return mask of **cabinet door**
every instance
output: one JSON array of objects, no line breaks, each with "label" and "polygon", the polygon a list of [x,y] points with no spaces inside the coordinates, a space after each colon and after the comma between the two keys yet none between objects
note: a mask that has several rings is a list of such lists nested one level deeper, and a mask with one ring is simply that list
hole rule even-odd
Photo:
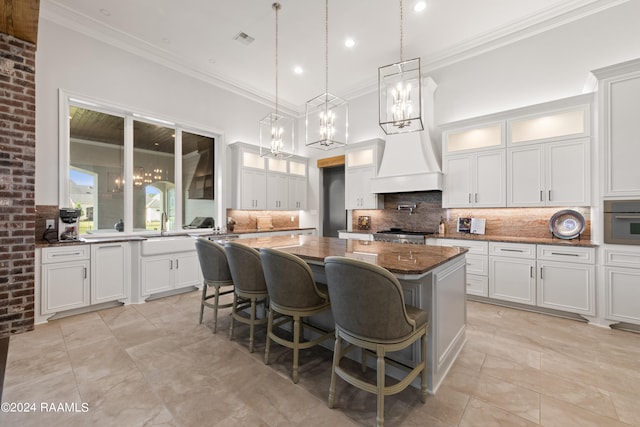
[{"label": "cabinet door", "polygon": [[305,176],[289,176],[289,209],[296,210],[305,210],[307,207],[307,180]]},{"label": "cabinet door", "polygon": [[636,269],[616,267],[605,267],[605,277],[606,319],[636,324],[640,324],[640,269]]},{"label": "cabinet door", "polygon": [[113,243],[109,244],[91,245],[91,303],[94,304],[127,298],[129,294],[130,284],[129,252],[127,243]]},{"label": "cabinet door", "polygon": [[472,295],[476,295],[486,297],[488,297],[488,277],[479,275],[467,274],[466,285],[466,293]]},{"label": "cabinet door", "polygon": [[595,291],[594,266],[581,264],[539,261],[538,266],[539,277],[537,291],[537,305],[543,307],[589,315],[595,315]]},{"label": "cabinet door", "polygon": [[489,276],[489,297],[509,301],[532,305],[536,305],[536,289],[535,266],[535,260],[515,258],[490,257]]},{"label": "cabinet door", "polygon": [[167,291],[173,289],[174,278],[173,271],[175,260],[168,256],[156,256],[152,257],[143,257],[140,259],[141,275],[141,285],[142,295],[149,295],[155,293]]},{"label": "cabinet door", "polygon": [[48,314],[66,310],[88,306],[90,303],[90,280],[89,276],[90,260],[83,260],[80,261],[45,264],[42,267],[42,305],[41,310],[42,314]]},{"label": "cabinet door", "polygon": [[563,206],[572,205],[585,206],[590,204],[590,167],[589,138],[569,141],[550,143],[546,144],[547,152],[547,193],[547,206]]},{"label": "cabinet door", "polygon": [[445,186],[443,193],[443,207],[469,207],[471,204],[473,191],[471,186],[472,178],[472,161],[473,155],[468,156],[450,157],[445,158],[444,176]]},{"label": "cabinet door", "polygon": [[516,206],[520,207],[535,206],[543,206],[545,198],[544,195],[544,175],[543,150],[541,145],[535,145],[508,149],[507,154],[507,206]]},{"label": "cabinet door", "polygon": [[174,286],[176,289],[188,286],[199,286],[202,282],[202,277],[200,264],[196,253],[186,252],[188,253],[182,253],[176,256],[174,264],[173,264],[175,276],[175,282]]},{"label": "cabinet door", "polygon": [[345,175],[345,209],[381,209],[380,196],[370,192],[370,182],[375,173],[375,168],[372,166],[347,168]]},{"label": "cabinet door", "polygon": [[248,209],[261,210],[266,209],[266,179],[265,172],[260,170],[246,169],[246,168],[242,170],[241,195],[241,203],[242,209]]},{"label": "cabinet door", "polygon": [[287,175],[276,173],[267,173],[267,189],[266,187],[267,195],[267,210],[285,210],[289,208],[288,201],[288,179]]},{"label": "cabinet door", "polygon": [[476,207],[506,207],[506,202],[505,198],[506,190],[506,185],[505,181],[506,173],[505,154],[504,150],[476,154],[475,163],[475,191],[472,200],[472,205]]}]

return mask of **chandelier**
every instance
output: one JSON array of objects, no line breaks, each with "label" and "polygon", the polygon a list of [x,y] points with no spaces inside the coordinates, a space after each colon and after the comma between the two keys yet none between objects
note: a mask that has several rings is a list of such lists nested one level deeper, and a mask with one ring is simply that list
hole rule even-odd
[{"label": "chandelier", "polygon": [[275,12],[275,112],[270,113],[259,121],[259,136],[260,156],[282,159],[287,158],[292,156],[294,151],[294,120],[281,114],[279,110],[278,88],[278,12],[281,8],[280,3],[273,3],[272,6]]},{"label": "chandelier", "polygon": [[424,129],[422,118],[422,77],[420,59],[403,60],[403,2],[400,0],[400,62],[380,67],[378,75],[379,85],[379,123],[386,134],[394,134],[420,131]]},{"label": "chandelier", "polygon": [[325,92],[307,102],[305,109],[305,145],[320,149],[327,150],[341,147],[347,144],[348,136],[348,103],[344,100],[328,92],[328,0],[325,0]]}]

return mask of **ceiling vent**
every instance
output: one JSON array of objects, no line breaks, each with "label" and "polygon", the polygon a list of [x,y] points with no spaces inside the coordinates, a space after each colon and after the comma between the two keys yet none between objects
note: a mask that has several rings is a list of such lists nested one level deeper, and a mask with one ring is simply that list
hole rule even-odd
[{"label": "ceiling vent", "polygon": [[243,32],[239,32],[233,39],[245,45],[250,45],[255,39],[247,34]]}]

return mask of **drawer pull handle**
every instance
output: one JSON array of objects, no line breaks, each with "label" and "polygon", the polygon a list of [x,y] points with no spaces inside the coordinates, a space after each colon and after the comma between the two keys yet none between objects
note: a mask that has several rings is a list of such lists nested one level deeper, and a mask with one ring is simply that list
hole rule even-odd
[{"label": "drawer pull handle", "polygon": [[524,252],[523,250],[519,249],[515,249],[501,248],[500,251],[512,252],[516,252],[520,253]]},{"label": "drawer pull handle", "polygon": [[55,254],[55,253],[50,256],[54,257],[58,257],[63,256],[61,257],[71,256],[82,255],[82,252],[76,252],[72,253],[61,253]]},{"label": "drawer pull handle", "polygon": [[472,247],[464,246],[456,246],[454,245],[453,247],[461,249],[466,249],[470,250],[471,248]]},{"label": "drawer pull handle", "polygon": [[571,253],[567,253],[553,252],[550,254],[555,255],[568,256],[572,256],[577,257],[579,256],[579,254]]}]

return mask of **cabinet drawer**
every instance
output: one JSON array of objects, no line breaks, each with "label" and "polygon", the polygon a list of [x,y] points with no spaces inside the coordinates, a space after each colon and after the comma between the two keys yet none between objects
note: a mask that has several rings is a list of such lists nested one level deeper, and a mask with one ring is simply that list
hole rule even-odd
[{"label": "cabinet drawer", "polygon": [[636,250],[612,249],[604,249],[604,261],[605,265],[611,266],[615,266],[636,268],[640,268],[640,250]]},{"label": "cabinet drawer", "polygon": [[471,274],[467,274],[466,292],[469,294],[481,296],[486,297],[488,296],[488,277]]},{"label": "cabinet drawer", "polygon": [[43,248],[41,253],[42,255],[42,264],[80,260],[90,259],[90,245],[71,245],[73,246],[59,247]]},{"label": "cabinet drawer", "polygon": [[489,242],[489,254],[494,256],[535,259],[536,255],[536,245],[534,244],[506,243],[500,242]]},{"label": "cabinet drawer", "polygon": [[468,254],[484,255],[488,255],[488,242],[482,241],[475,241],[460,239],[436,239],[436,245],[441,246],[445,246],[458,247],[468,249]]},{"label": "cabinet drawer", "polygon": [[467,273],[470,274],[486,276],[488,275],[488,256],[484,255],[476,255],[467,253],[466,255]]},{"label": "cabinet drawer", "polygon": [[551,245],[537,245],[537,256],[538,260],[544,260],[564,262],[571,262],[593,264],[595,261],[595,248],[555,246]]}]

